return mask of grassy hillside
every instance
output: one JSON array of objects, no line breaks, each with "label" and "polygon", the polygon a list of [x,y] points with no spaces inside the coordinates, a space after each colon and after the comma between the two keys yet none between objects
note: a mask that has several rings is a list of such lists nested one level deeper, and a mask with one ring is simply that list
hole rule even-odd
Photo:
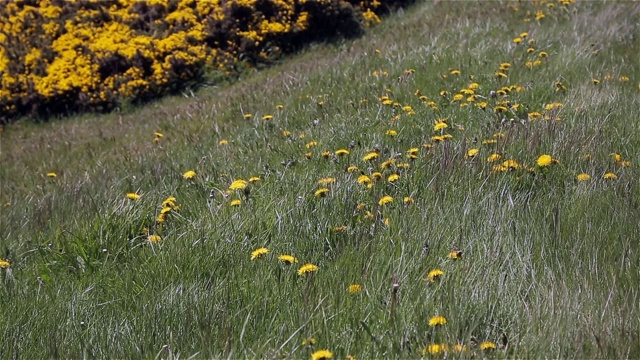
[{"label": "grassy hillside", "polygon": [[640,87],[640,7],[637,3],[555,2],[442,2],[421,4],[397,14],[356,41],[315,47],[270,69],[250,74],[234,85],[208,89],[111,115],[79,117],[40,125],[19,123],[3,128],[1,141],[0,354],[7,358],[94,357],[125,358],[320,358],[330,353],[335,358],[493,357],[498,358],[640,358],[639,290],[640,272],[640,175],[638,170]]}]

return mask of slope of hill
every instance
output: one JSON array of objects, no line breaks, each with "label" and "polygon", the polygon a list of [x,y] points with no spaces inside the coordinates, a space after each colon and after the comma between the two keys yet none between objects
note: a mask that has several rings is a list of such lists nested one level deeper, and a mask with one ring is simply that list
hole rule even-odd
[{"label": "slope of hill", "polygon": [[0,309],[1,353],[7,357],[212,358],[412,358],[444,356],[514,358],[639,358],[638,317],[640,178],[637,168],[640,130],[636,109],[640,107],[639,25],[640,7],[637,3],[537,2],[424,3],[403,11],[356,40],[335,45],[318,45],[272,68],[249,75],[236,84],[189,93],[118,114],[79,117],[48,124],[14,124],[3,129],[1,147]]}]

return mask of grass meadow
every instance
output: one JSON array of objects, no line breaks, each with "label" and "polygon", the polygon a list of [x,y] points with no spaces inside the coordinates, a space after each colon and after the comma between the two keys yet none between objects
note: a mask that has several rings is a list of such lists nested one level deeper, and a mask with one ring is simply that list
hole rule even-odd
[{"label": "grass meadow", "polygon": [[268,69],[247,73],[236,83],[207,88],[106,115],[85,115],[37,124],[24,121],[5,126],[1,134],[0,358],[294,358],[640,358],[640,175],[638,171],[640,142],[640,4],[633,2],[486,2],[423,2],[392,15],[357,40],[314,45]]}]

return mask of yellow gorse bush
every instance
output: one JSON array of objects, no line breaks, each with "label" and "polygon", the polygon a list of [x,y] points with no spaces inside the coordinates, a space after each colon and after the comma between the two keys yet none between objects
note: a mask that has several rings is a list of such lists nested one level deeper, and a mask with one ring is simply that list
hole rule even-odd
[{"label": "yellow gorse bush", "polygon": [[225,76],[240,62],[249,66],[261,62],[268,62],[283,52],[290,52],[311,41],[335,37],[357,35],[364,27],[380,22],[379,15],[391,6],[411,2],[410,0],[369,1],[339,0],[268,0],[264,1],[248,0],[221,1],[217,0],[151,0],[147,1],[125,0],[109,0],[67,1],[44,0],[37,2],[9,1],[0,8],[0,124],[21,115],[110,110],[124,101],[139,102],[198,83],[204,75],[218,71]]}]

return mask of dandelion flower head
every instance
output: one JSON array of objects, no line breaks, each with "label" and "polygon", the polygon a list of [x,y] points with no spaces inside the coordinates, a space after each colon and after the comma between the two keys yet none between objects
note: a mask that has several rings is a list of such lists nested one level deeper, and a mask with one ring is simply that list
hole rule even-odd
[{"label": "dandelion flower head", "polygon": [[444,274],[444,272],[440,269],[434,269],[429,272],[426,279],[431,282],[434,282],[441,278]]},{"label": "dandelion flower head", "polygon": [[441,325],[445,325],[447,322],[446,318],[443,316],[437,315],[439,316],[434,316],[429,319],[428,325],[432,327],[441,326]]},{"label": "dandelion flower head", "polygon": [[269,253],[269,249],[265,248],[266,247],[262,247],[255,250],[251,253],[251,260],[255,260],[268,253]]},{"label": "dandelion flower head", "polygon": [[485,341],[480,344],[480,349],[484,351],[491,351],[497,349],[496,344],[490,341]]},{"label": "dandelion flower head", "polygon": [[231,190],[242,190],[246,188],[248,184],[248,182],[242,179],[239,179],[232,182],[229,188]]},{"label": "dandelion flower head", "polygon": [[549,166],[553,163],[553,159],[551,155],[546,154],[542,154],[544,155],[539,156],[536,162],[536,164],[540,167],[545,167]]},{"label": "dandelion flower head", "polygon": [[591,175],[590,175],[586,173],[581,173],[576,176],[577,181],[582,182],[587,181],[591,179]]},{"label": "dandelion flower head", "polygon": [[314,360],[322,360],[329,359],[333,358],[333,353],[328,350],[324,349],[325,350],[320,350],[315,352],[311,355],[311,359]]},{"label": "dandelion flower head", "polygon": [[127,192],[126,197],[131,200],[136,200],[140,198],[142,196],[136,193],[128,193]]},{"label": "dandelion flower head", "polygon": [[446,346],[443,344],[431,344],[422,350],[422,353],[424,356],[429,355],[439,355],[446,351]]},{"label": "dandelion flower head", "polygon": [[315,190],[314,196],[319,197],[325,197],[329,191],[329,189],[325,188],[321,188],[316,191]]},{"label": "dandelion flower head", "polygon": [[196,172],[192,170],[188,170],[190,171],[186,171],[183,175],[183,178],[188,180],[194,178],[196,176]]},{"label": "dandelion flower head", "polygon": [[282,255],[278,256],[278,258],[279,261],[285,264],[291,264],[296,263],[299,261],[294,256],[290,255]]},{"label": "dandelion flower head", "polygon": [[298,273],[300,276],[310,273],[318,271],[319,267],[313,264],[309,263],[307,263],[299,268]]}]

